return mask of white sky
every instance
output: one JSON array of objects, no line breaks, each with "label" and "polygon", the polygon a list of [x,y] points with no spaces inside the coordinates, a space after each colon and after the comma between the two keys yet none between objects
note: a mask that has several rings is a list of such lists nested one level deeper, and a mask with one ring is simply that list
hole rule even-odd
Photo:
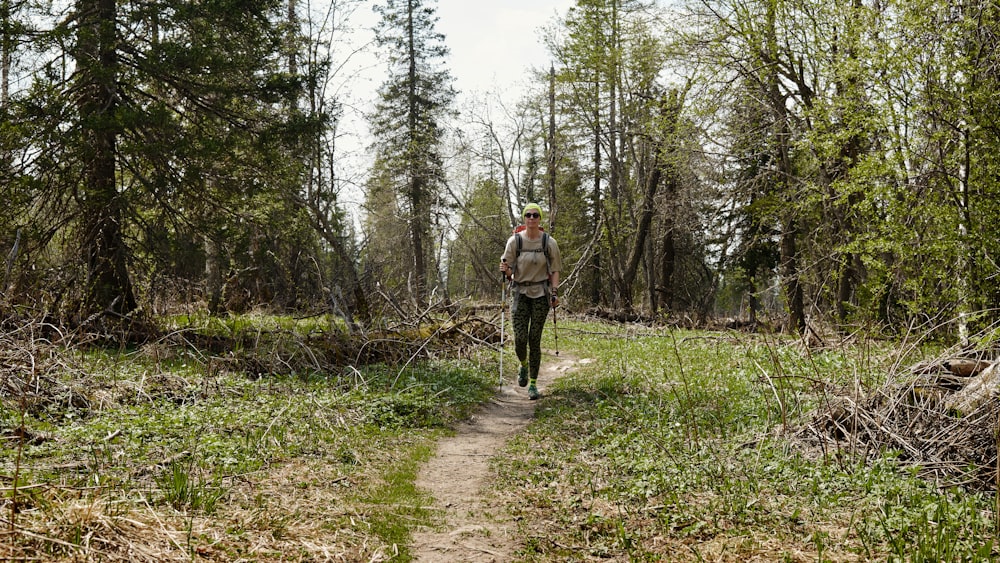
[{"label": "white sky", "polygon": [[437,0],[438,30],[445,35],[445,42],[451,50],[448,65],[456,81],[456,88],[466,95],[476,91],[497,90],[515,95],[516,85],[525,79],[531,67],[548,68],[550,59],[541,41],[541,28],[552,23],[555,17],[564,16],[568,9],[575,4],[574,0]]},{"label": "white sky", "polygon": [[[436,30],[443,34],[450,52],[445,64],[454,78],[454,88],[460,92],[455,107],[463,107],[463,101],[489,91],[499,94],[505,103],[513,104],[521,96],[531,68],[549,68],[550,58],[541,40],[542,27],[553,23],[555,18],[564,16],[576,0],[430,0],[438,18]],[[363,114],[373,107],[376,90],[385,79],[386,65],[375,60],[374,48],[370,53],[357,56],[345,70],[346,81],[338,88],[337,98],[346,105],[341,130],[342,136],[338,153],[354,162],[348,166],[359,172],[367,169],[368,152],[364,149],[369,144]],[[364,5],[351,16],[350,26],[359,30],[357,37],[371,38],[371,29],[378,21],[370,5]]]},{"label": "white sky", "polygon": [[[564,16],[576,0],[426,0],[435,10],[437,18],[436,31],[443,34],[450,53],[444,63],[455,78],[455,87],[465,94],[499,88],[506,92],[525,77],[531,66],[545,68],[549,67],[549,56],[541,41],[542,27],[553,23],[554,18]],[[359,5],[349,16],[348,27],[354,30],[347,42],[356,45],[371,40],[378,17],[371,8],[375,4],[384,5],[384,0],[375,0]],[[366,88],[376,89],[385,77],[386,65],[374,59],[377,55],[373,46],[367,52],[356,56],[349,68],[365,67],[364,78],[374,83]],[[353,69],[350,76],[355,77]]]}]

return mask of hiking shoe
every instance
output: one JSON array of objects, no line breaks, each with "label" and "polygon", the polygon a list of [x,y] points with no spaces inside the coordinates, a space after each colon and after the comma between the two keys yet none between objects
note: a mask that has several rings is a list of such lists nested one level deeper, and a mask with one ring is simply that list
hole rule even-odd
[{"label": "hiking shoe", "polygon": [[526,366],[521,366],[519,371],[518,378],[518,385],[521,387],[525,387],[528,383],[528,370]]},{"label": "hiking shoe", "polygon": [[537,385],[532,384],[532,385],[528,387],[528,396],[530,400],[537,400],[540,396],[540,394],[536,386]]}]

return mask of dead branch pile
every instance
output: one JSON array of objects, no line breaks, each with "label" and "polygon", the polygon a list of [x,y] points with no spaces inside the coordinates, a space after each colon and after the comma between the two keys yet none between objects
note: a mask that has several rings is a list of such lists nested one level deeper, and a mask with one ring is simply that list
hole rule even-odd
[{"label": "dead branch pile", "polygon": [[399,322],[379,328],[355,331],[350,334],[333,330],[305,335],[284,329],[254,330],[238,334],[221,336],[207,336],[188,331],[177,331],[143,347],[143,353],[164,360],[179,350],[191,350],[222,369],[243,372],[253,377],[275,374],[302,373],[335,373],[347,366],[359,366],[377,363],[397,364],[413,358],[424,359],[440,356],[461,356],[482,345],[492,345],[499,341],[499,321],[478,317],[471,312],[459,318],[430,317],[410,322]]},{"label": "dead branch pile", "polygon": [[[141,389],[122,382],[108,383],[87,373],[89,367],[74,353],[95,344],[93,340],[80,335],[62,337],[56,328],[37,322],[25,321],[12,330],[0,330],[0,408],[12,412],[21,412],[38,419],[64,420],[67,416],[83,419],[97,405],[109,406],[164,399],[181,405],[198,400],[206,391],[203,385],[196,385],[166,368],[160,369],[161,363],[179,359],[202,363],[210,374],[222,372],[245,373],[248,377],[257,378],[275,374],[340,373],[348,366],[358,367],[374,363],[401,364],[417,359],[469,355],[476,349],[495,346],[499,341],[499,319],[481,317],[471,308],[444,314],[431,311],[419,318],[384,326],[376,330],[359,331],[349,334],[335,330],[306,334],[280,329],[253,328],[241,333],[222,335],[205,335],[196,328],[171,331],[142,346],[135,353],[155,367],[143,375]],[[0,420],[0,441],[21,441],[35,443],[47,440],[45,436],[23,434],[27,431],[9,420]]]},{"label": "dead branch pile", "polygon": [[826,456],[860,456],[869,460],[895,452],[900,463],[917,468],[921,475],[943,485],[958,485],[977,490],[995,490],[998,472],[997,444],[1000,427],[1000,361],[989,361],[979,357],[959,357],[918,364],[874,391],[842,390],[817,411],[811,422],[798,433],[807,442],[820,447]]}]

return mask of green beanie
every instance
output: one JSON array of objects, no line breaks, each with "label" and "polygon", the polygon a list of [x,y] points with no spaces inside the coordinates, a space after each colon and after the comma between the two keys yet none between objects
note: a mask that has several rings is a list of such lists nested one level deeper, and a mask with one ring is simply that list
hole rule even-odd
[{"label": "green beanie", "polygon": [[542,211],[540,207],[537,203],[528,203],[524,208],[522,212],[522,217],[530,211],[533,210],[537,212],[541,217]]}]

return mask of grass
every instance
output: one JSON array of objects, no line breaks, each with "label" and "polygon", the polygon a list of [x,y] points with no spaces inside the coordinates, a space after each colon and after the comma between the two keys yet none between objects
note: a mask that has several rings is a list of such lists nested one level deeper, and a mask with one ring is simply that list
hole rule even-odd
[{"label": "grass", "polygon": [[515,489],[507,507],[524,525],[523,533],[531,539],[519,555],[519,561],[580,561],[596,558],[636,561],[851,561],[855,560],[976,561],[996,557],[994,496],[953,487],[942,489],[902,468],[892,452],[884,452],[875,464],[840,453],[824,456],[795,437],[832,385],[877,385],[897,359],[890,343],[867,343],[865,347],[807,353],[796,343],[767,337],[671,330],[650,331],[563,322],[560,342],[574,354],[593,360],[552,386],[531,430],[514,440],[502,457],[497,494]]},{"label": "grass", "polygon": [[[261,375],[227,369],[217,356],[191,347],[157,346],[152,350],[46,347],[49,361],[39,362],[36,381],[8,380],[26,391],[0,405],[0,525],[19,534],[6,534],[0,545],[0,559],[40,557],[47,560],[189,560],[195,555],[264,561],[308,558],[317,545],[348,560],[406,556],[410,532],[417,526],[433,524],[430,514],[420,508],[429,502],[412,483],[421,461],[429,457],[434,440],[495,391],[495,361],[487,349],[483,356],[413,362],[404,369],[383,365],[349,368],[333,373],[292,372]],[[29,440],[14,439],[23,415]],[[19,479],[16,511],[10,501],[14,492],[8,477]]]},{"label": "grass", "polygon": [[433,501],[428,495],[417,488],[415,483],[420,464],[428,459],[433,452],[429,443],[423,442],[409,450],[407,455],[389,467],[378,484],[355,499],[362,505],[366,504],[371,507],[369,521],[372,531],[390,547],[389,551],[397,561],[406,561],[410,560],[409,543],[413,528],[431,526],[435,523],[434,514],[428,507]]},{"label": "grass", "polygon": [[[257,372],[230,361],[234,354],[175,344],[132,350],[62,349],[36,341],[34,379],[17,371],[7,378],[0,414],[0,524],[8,532],[0,543],[0,559],[140,561],[241,560],[409,561],[412,532],[439,523],[426,494],[415,486],[416,475],[438,438],[496,390],[497,357],[483,348],[468,356],[324,372],[308,370],[303,335],[323,330],[322,319],[183,319],[219,339],[240,335],[238,356],[251,357],[248,334],[279,330],[283,340],[270,342],[284,358]],[[922,479],[891,450],[862,458],[849,451],[819,451],[802,439],[801,430],[834,390],[879,386],[896,367],[921,359],[922,348],[870,340],[814,353],[780,337],[606,325],[559,320],[561,354],[582,360],[563,378],[548,385],[535,422],[495,459],[494,494],[520,524],[525,541],[514,560],[527,562],[607,560],[626,561],[978,561],[998,558],[995,495]],[[544,346],[554,347],[553,331],[546,331]]]}]

